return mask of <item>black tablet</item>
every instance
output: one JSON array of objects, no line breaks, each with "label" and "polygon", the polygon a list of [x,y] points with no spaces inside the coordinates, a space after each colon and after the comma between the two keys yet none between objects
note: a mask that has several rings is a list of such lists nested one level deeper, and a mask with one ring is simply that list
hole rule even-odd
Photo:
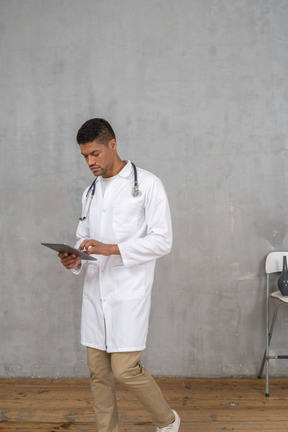
[{"label": "black tablet", "polygon": [[40,243],[43,245],[60,253],[64,253],[73,254],[81,258],[81,260],[96,260],[98,259],[94,257],[71,246],[67,245],[63,243],[57,244],[59,243]]}]

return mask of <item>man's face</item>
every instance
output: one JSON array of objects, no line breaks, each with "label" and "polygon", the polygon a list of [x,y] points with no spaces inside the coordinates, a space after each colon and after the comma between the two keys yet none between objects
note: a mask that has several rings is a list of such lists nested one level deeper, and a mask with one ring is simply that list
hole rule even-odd
[{"label": "man's face", "polygon": [[117,149],[116,140],[112,139],[107,145],[105,145],[96,140],[84,144],[80,144],[81,153],[84,157],[89,167],[95,176],[101,176],[105,178],[108,178],[114,175],[113,170],[114,165],[116,161],[117,155]]}]

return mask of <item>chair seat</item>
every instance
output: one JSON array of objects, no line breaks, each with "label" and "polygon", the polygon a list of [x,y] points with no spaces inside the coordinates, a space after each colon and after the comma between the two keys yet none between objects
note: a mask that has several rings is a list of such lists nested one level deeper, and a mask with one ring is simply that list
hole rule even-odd
[{"label": "chair seat", "polygon": [[272,293],[271,296],[272,297],[284,303],[288,304],[288,296],[283,296],[280,291],[276,291]]}]

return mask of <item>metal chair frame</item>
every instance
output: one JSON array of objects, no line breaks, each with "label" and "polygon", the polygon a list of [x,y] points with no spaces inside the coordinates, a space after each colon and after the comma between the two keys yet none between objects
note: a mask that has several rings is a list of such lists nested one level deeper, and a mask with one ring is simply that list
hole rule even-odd
[{"label": "metal chair frame", "polygon": [[[266,342],[266,346],[258,377],[262,379],[264,367],[266,366],[265,375],[265,396],[269,398],[269,360],[274,359],[288,359],[288,355],[270,355],[269,349],[278,313],[280,307],[284,304],[288,305],[288,296],[282,296],[279,290],[272,293],[270,293],[271,288],[270,285],[270,273],[279,273],[282,271],[283,261],[283,256],[288,256],[288,251],[286,252],[271,252],[267,255],[265,264],[266,280],[266,285],[265,324]],[[274,306],[274,310],[273,315],[271,321],[269,320],[270,314],[270,300],[279,302]]]}]

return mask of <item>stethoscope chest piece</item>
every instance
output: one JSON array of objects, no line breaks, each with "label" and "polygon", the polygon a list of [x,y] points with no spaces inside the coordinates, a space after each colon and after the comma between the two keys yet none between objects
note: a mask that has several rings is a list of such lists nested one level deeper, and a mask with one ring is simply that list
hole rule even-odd
[{"label": "stethoscope chest piece", "polygon": [[141,192],[138,187],[138,183],[135,187],[135,184],[134,187],[132,189],[132,196],[135,197],[140,196],[141,194]]},{"label": "stethoscope chest piece", "polygon": [[135,197],[142,195],[139,189],[138,182],[137,170],[135,165],[132,161],[131,163],[134,171],[134,185],[132,189],[132,196]]}]

